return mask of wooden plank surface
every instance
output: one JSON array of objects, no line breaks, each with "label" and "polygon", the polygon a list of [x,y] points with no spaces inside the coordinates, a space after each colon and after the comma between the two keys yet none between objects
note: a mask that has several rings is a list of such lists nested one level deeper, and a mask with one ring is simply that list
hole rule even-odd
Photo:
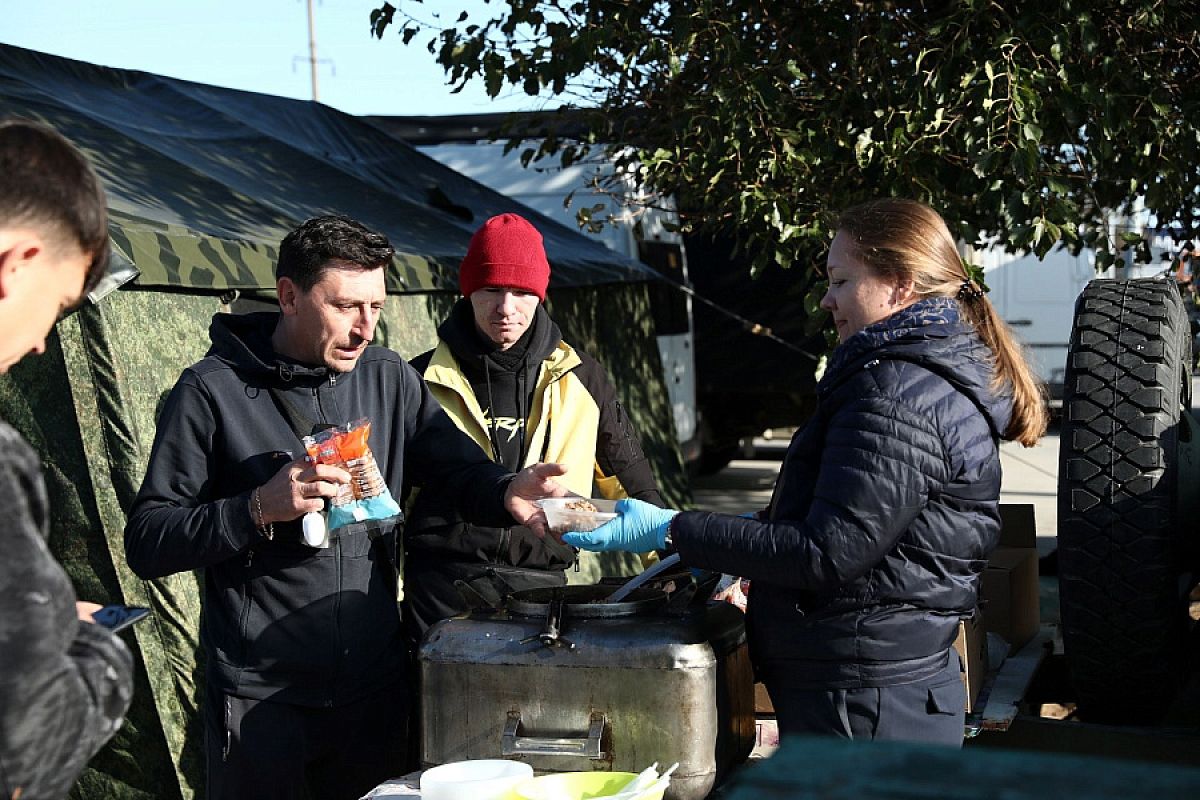
[{"label": "wooden plank surface", "polygon": [[1025,697],[1037,671],[1053,646],[1054,636],[1054,626],[1042,625],[1038,635],[1016,653],[1007,657],[996,673],[989,677],[986,687],[988,693],[979,715],[981,729],[989,731],[1006,731],[1020,711],[1020,704]]}]

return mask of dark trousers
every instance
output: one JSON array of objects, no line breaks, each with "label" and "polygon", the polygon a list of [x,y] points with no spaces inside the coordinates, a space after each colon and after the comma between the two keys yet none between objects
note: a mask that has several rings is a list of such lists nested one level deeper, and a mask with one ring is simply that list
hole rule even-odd
[{"label": "dark trousers", "polygon": [[911,683],[849,689],[831,689],[794,686],[790,680],[786,663],[781,662],[763,666],[762,678],[773,703],[781,737],[796,735],[819,735],[864,741],[883,740],[938,744],[961,748],[964,734],[966,692],[960,676],[961,668],[957,653],[951,650],[943,670],[929,678]]},{"label": "dark trousers", "polygon": [[377,785],[406,772],[406,742],[408,733],[409,695],[403,683],[397,683],[384,690],[344,706],[333,708],[316,708],[231,696],[207,686],[204,710],[208,800],[357,800]]}]

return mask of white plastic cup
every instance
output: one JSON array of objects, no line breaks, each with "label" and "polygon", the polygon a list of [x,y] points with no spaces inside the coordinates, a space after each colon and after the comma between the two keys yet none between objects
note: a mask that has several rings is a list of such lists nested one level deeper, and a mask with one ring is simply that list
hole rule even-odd
[{"label": "white plastic cup", "polygon": [[503,759],[481,759],[447,763],[431,768],[422,773],[419,784],[422,800],[506,800],[515,785],[533,777],[533,769],[529,764]]},{"label": "white plastic cup", "polygon": [[311,547],[320,548],[328,548],[331,544],[325,516],[322,512],[309,512],[302,517],[302,532],[305,543]]}]

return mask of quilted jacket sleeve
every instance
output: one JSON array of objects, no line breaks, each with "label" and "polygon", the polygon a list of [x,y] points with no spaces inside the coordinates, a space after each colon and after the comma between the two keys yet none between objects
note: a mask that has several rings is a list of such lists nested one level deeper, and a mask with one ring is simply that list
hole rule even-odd
[{"label": "quilted jacket sleeve", "polygon": [[[684,512],[672,523],[673,542],[688,564],[822,594],[861,576],[882,559],[925,506],[929,497],[947,481],[949,468],[944,446],[932,420],[891,397],[870,393],[842,404],[830,417],[818,455],[790,451],[781,468],[773,522],[702,512]],[[809,503],[796,500],[811,488],[795,485],[799,466],[795,459],[819,458]]]},{"label": "quilted jacket sleeve", "polygon": [[133,662],[129,651],[117,637],[101,627],[77,620],[75,593],[66,574],[52,558],[45,544],[46,500],[37,457],[12,429],[0,424],[0,501],[5,509],[4,557],[0,559],[0,796],[64,797],[86,764],[119,728],[132,696]]}]

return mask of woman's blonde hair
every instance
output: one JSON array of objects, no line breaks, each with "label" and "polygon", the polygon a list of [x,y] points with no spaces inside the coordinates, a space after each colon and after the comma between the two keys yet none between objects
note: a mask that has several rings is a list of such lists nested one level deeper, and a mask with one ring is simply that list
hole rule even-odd
[{"label": "woman's blonde hair", "polygon": [[849,235],[859,258],[879,277],[911,284],[917,297],[943,296],[956,298],[965,318],[970,321],[992,353],[994,361],[993,388],[1011,387],[1013,398],[1012,416],[1004,435],[1029,448],[1046,432],[1048,417],[1044,387],[1026,361],[1021,347],[977,283],[970,278],[946,223],[936,211],[920,202],[896,198],[885,198],[864,203],[844,211],[837,221],[836,229]]}]

